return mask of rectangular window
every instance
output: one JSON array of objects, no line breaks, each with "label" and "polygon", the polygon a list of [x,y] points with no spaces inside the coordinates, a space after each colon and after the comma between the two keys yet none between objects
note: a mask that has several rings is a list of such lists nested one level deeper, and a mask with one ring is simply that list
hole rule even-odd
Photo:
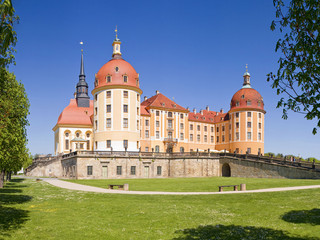
[{"label": "rectangular window", "polygon": [[107,83],[110,83],[111,81],[111,76],[107,76]]},{"label": "rectangular window", "polygon": [[239,112],[236,113],[236,118],[239,118]]},{"label": "rectangular window", "polygon": [[193,130],[193,124],[190,124],[190,130]]},{"label": "rectangular window", "polygon": [[204,135],[204,142],[207,142],[207,135]]},{"label": "rectangular window", "polygon": [[247,112],[247,117],[251,117],[251,112]]},{"label": "rectangular window", "polygon": [[197,135],[197,142],[200,142],[200,135]]},{"label": "rectangular window", "polygon": [[145,120],[145,126],[149,126],[149,120]]},{"label": "rectangular window", "polygon": [[170,130],[168,133],[168,138],[172,138],[173,136],[172,137],[172,132]]},{"label": "rectangular window", "polygon": [[130,173],[132,175],[136,175],[136,166],[131,166]]},{"label": "rectangular window", "polygon": [[159,145],[156,145],[155,148],[155,152],[160,152],[160,148]]},{"label": "rectangular window", "polygon": [[211,132],[214,132],[214,127],[211,127]]},{"label": "rectangular window", "polygon": [[140,113],[140,110],[138,106],[137,108],[137,115],[141,114]]},{"label": "rectangular window", "polygon": [[95,115],[97,115],[98,111],[96,106],[95,109]]},{"label": "rectangular window", "polygon": [[180,140],[184,140],[184,134],[182,133],[180,133]]},{"label": "rectangular window", "polygon": [[95,124],[95,130],[97,130],[98,126],[97,127],[98,124],[96,119]]},{"label": "rectangular window", "polygon": [[84,143],[80,143],[80,149],[84,149]]},{"label": "rectangular window", "polygon": [[124,82],[127,83],[128,81],[128,76],[124,75],[123,78]]},{"label": "rectangular window", "polygon": [[215,142],[219,143],[219,136],[217,136],[217,141]]},{"label": "rectangular window", "polygon": [[190,141],[193,141],[193,134],[190,134]]},{"label": "rectangular window", "polygon": [[160,137],[160,132],[158,131],[156,131],[156,139],[159,139]]},{"label": "rectangular window", "polygon": [[222,142],[225,142],[225,135],[222,135]]},{"label": "rectangular window", "polygon": [[222,126],[222,131],[225,131],[225,126]]},{"label": "rectangular window", "polygon": [[123,107],[123,111],[124,113],[128,113],[128,105],[124,104]]},{"label": "rectangular window", "polygon": [[107,105],[107,113],[111,113],[111,105]]},{"label": "rectangular window", "polygon": [[182,123],[180,123],[180,129],[184,129],[184,124]]},{"label": "rectangular window", "polygon": [[87,150],[90,150],[90,140],[87,140],[87,146],[86,144]]},{"label": "rectangular window", "polygon": [[145,138],[149,138],[149,130],[145,130]]},{"label": "rectangular window", "polygon": [[207,126],[204,126],[204,131],[207,132]]},{"label": "rectangular window", "polygon": [[140,127],[139,123],[139,120],[137,120],[137,129],[138,131]]},{"label": "rectangular window", "polygon": [[149,147],[145,147],[145,152],[149,152]]},{"label": "rectangular window", "polygon": [[180,114],[180,118],[183,119],[184,118],[184,114]]},{"label": "rectangular window", "polygon": [[138,103],[140,99],[140,95],[138,94],[137,94],[137,99]]},{"label": "rectangular window", "polygon": [[162,174],[162,167],[161,166],[157,166],[157,174],[158,176]]},{"label": "rectangular window", "polygon": [[236,122],[236,128],[239,128],[239,122]]},{"label": "rectangular window", "polygon": [[65,149],[68,150],[69,150],[69,140],[65,140]]},{"label": "rectangular window", "polygon": [[158,121],[156,121],[156,127],[159,127],[160,126],[160,122]]},{"label": "rectangular window", "polygon": [[87,166],[87,174],[88,176],[93,174],[93,166]]},{"label": "rectangular window", "polygon": [[260,114],[262,113],[259,113],[259,117],[260,119],[262,115]]},{"label": "rectangular window", "polygon": [[111,148],[111,140],[107,140],[107,148]]},{"label": "rectangular window", "polygon": [[219,127],[217,127],[216,130],[216,132],[219,132]]},{"label": "rectangular window", "polygon": [[128,98],[128,91],[123,91],[123,98]]},{"label": "rectangular window", "polygon": [[123,140],[123,146],[126,150],[128,147],[128,140]]},{"label": "rectangular window", "polygon": [[211,137],[211,143],[215,142],[214,141],[214,137],[212,135]]},{"label": "rectangular window", "polygon": [[107,118],[107,124],[106,122],[107,128],[111,128],[111,118]]},{"label": "rectangular window", "polygon": [[158,111],[156,111],[156,116],[159,116],[160,114],[160,112]]},{"label": "rectangular window", "polygon": [[239,140],[239,132],[236,132],[236,140]]},{"label": "rectangular window", "polygon": [[172,120],[170,120],[172,119],[168,120],[168,128],[170,128],[171,129],[173,125],[172,124]]},{"label": "rectangular window", "polygon": [[258,133],[258,140],[261,140],[261,133]]},{"label": "rectangular window", "polygon": [[247,132],[247,139],[250,140],[251,140],[251,132]]},{"label": "rectangular window", "polygon": [[117,166],[117,175],[122,175],[122,166]]},{"label": "rectangular window", "polygon": [[123,118],[123,128],[128,128],[128,118]]},{"label": "rectangular window", "polygon": [[251,128],[251,122],[247,122],[247,128]]},{"label": "rectangular window", "polygon": [[200,125],[197,125],[197,131],[200,131]]},{"label": "rectangular window", "polygon": [[111,91],[107,91],[107,98],[111,98]]},{"label": "rectangular window", "polygon": [[258,123],[259,129],[261,129],[261,123]]},{"label": "rectangular window", "polygon": [[172,112],[168,112],[168,117],[172,117]]}]

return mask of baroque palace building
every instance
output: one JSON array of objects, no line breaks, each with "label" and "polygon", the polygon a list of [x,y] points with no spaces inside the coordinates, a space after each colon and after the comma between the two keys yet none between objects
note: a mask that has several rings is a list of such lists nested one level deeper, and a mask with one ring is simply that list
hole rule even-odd
[{"label": "baroque palace building", "polygon": [[112,59],[102,66],[95,76],[94,87],[92,91],[93,99],[91,101],[88,92],[88,85],[85,79],[83,56],[82,51],[79,81],[76,86],[75,98],[70,100],[69,105],[62,111],[54,128],[54,146],[56,155],[69,153],[73,151],[117,151],[168,152],[217,151],[224,151],[241,153],[264,154],[264,116],[265,112],[263,99],[257,90],[252,88],[250,82],[250,75],[247,70],[243,75],[244,79],[242,88],[233,95],[230,105],[230,109],[226,114],[222,111],[212,111],[207,107],[199,112],[192,111],[177,104],[158,91],[154,96],[141,98],[142,92],[140,86],[139,75],[129,62],[123,60],[120,48],[121,43],[117,36],[112,44],[113,48]]}]

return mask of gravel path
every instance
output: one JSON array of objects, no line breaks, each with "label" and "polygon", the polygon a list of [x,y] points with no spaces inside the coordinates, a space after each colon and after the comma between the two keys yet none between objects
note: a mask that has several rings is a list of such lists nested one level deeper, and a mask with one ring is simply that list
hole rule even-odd
[{"label": "gravel path", "polygon": [[97,187],[90,186],[73,183],[52,178],[40,178],[44,181],[48,183],[57,187],[73,190],[91,192],[104,193],[123,194],[127,194],[150,195],[203,195],[226,194],[239,194],[250,193],[273,192],[297,190],[320,188],[320,185],[301,186],[295,187],[270,188],[268,189],[249,190],[245,191],[236,191],[214,192],[172,192],[150,191],[131,191],[115,190],[105,189]]}]

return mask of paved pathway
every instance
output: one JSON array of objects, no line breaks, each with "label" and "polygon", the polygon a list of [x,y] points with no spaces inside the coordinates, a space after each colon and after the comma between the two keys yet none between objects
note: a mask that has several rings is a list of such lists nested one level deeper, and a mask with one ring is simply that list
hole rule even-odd
[{"label": "paved pathway", "polygon": [[132,191],[114,190],[106,189],[84,185],[73,183],[52,178],[40,178],[44,181],[48,183],[57,187],[73,190],[102,193],[124,194],[128,194],[151,195],[203,195],[226,194],[238,194],[249,193],[270,192],[274,192],[285,191],[298,190],[307,189],[320,188],[320,185],[301,186],[295,187],[272,188],[266,189],[251,190],[243,191],[236,191],[214,192],[172,192],[150,191]]}]

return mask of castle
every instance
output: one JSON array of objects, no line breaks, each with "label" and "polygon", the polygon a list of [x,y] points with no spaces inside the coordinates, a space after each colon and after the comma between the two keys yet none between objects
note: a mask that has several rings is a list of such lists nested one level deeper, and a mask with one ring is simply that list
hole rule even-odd
[{"label": "castle", "polygon": [[259,92],[252,88],[250,82],[250,75],[247,70],[243,75],[244,79],[242,88],[233,95],[230,105],[230,109],[226,114],[222,111],[212,111],[207,107],[199,112],[189,110],[179,105],[158,91],[153,97],[141,99],[142,91],[140,87],[139,75],[129,62],[123,60],[120,48],[121,42],[117,35],[112,45],[113,49],[112,59],[102,66],[95,76],[94,87],[92,91],[93,99],[91,101],[88,92],[88,85],[85,78],[83,52],[81,54],[81,63],[79,81],[76,86],[75,98],[70,100],[69,105],[62,111],[54,128],[54,151],[56,155],[65,154],[76,151],[107,151],[176,152],[203,152],[224,151],[240,153],[264,154],[264,102]]}]

